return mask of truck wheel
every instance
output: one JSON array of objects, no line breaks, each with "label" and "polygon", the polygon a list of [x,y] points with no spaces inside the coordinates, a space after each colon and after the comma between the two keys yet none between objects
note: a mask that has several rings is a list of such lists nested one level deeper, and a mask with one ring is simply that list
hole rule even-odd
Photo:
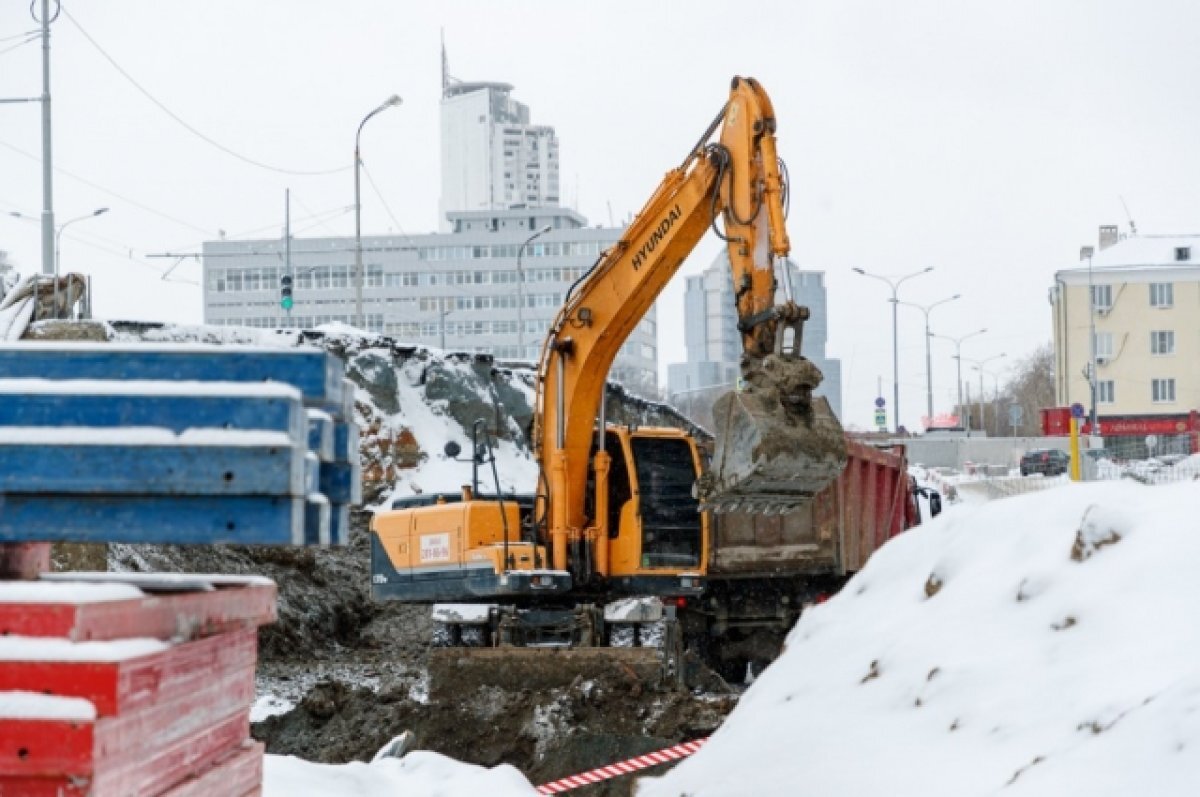
[{"label": "truck wheel", "polygon": [[642,647],[661,649],[664,645],[666,633],[666,620],[659,620],[654,622],[640,624],[638,627],[638,643]]},{"label": "truck wheel", "polygon": [[431,641],[432,647],[439,648],[452,647],[456,645],[458,640],[458,629],[455,625],[447,623],[433,622]]},{"label": "truck wheel", "polygon": [[636,628],[634,624],[628,623],[622,623],[620,624],[614,624],[609,627],[609,646],[616,648],[631,648],[635,646],[636,638]]},{"label": "truck wheel", "polygon": [[460,629],[460,636],[461,644],[465,647],[483,647],[487,646],[488,638],[488,628],[483,625],[463,625]]}]

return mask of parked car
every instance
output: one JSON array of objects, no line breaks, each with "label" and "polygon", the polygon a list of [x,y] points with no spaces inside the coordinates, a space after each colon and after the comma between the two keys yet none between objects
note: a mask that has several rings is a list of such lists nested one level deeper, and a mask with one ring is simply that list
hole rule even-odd
[{"label": "parked car", "polygon": [[1063,474],[1068,471],[1070,464],[1070,457],[1066,452],[1056,449],[1035,449],[1027,452],[1020,461],[1020,471],[1023,476],[1038,473],[1050,476]]}]

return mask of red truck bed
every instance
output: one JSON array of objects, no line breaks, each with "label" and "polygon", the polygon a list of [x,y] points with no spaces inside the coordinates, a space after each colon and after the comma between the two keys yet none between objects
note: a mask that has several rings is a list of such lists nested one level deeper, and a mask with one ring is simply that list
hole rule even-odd
[{"label": "red truck bed", "polygon": [[781,516],[770,517],[735,513],[716,516],[716,530],[709,573],[713,577],[759,574],[791,575],[802,572],[844,574],[860,570],[868,557],[888,540],[918,522],[917,508],[910,490],[904,446],[899,445],[883,450],[847,437],[848,464],[842,475],[802,510]]}]

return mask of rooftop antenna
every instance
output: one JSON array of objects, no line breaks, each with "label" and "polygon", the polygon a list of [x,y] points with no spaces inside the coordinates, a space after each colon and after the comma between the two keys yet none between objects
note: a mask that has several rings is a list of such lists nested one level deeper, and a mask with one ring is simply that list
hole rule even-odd
[{"label": "rooftop antenna", "polygon": [[448,87],[449,83],[448,62],[444,38],[444,28],[440,28],[441,58],[441,76],[443,95]]},{"label": "rooftop antenna", "polygon": [[1136,236],[1137,234],[1136,225],[1132,217],[1128,207],[1123,197],[1119,195],[1119,199],[1125,211],[1129,225],[1131,235]]},{"label": "rooftop antenna", "polygon": [[616,226],[614,221],[612,209],[611,200],[607,200],[607,206],[609,222],[609,227],[614,227]]}]

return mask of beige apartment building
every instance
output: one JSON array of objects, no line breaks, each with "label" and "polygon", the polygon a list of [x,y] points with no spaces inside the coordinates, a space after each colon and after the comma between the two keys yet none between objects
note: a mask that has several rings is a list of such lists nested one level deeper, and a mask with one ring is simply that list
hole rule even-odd
[{"label": "beige apartment building", "polygon": [[1092,405],[1090,378],[1092,358],[1095,362],[1096,413],[1104,429],[1106,420],[1178,416],[1182,419],[1200,406],[1200,235],[1120,235],[1117,226],[1100,226],[1099,246],[1082,248],[1079,267],[1057,272],[1049,297],[1053,308],[1056,394],[1059,406],[1081,403],[1089,412]]}]

